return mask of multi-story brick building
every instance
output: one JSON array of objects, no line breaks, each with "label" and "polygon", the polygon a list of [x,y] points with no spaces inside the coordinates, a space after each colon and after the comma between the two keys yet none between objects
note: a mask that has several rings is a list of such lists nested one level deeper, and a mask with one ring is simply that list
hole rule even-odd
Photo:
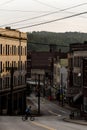
[{"label": "multi-story brick building", "polygon": [[9,114],[22,113],[24,111],[26,103],[25,100],[26,82],[26,77],[25,79],[26,71],[26,61],[27,47],[26,49],[27,43],[27,37],[26,33],[21,32],[17,30],[12,29],[8,27],[4,29],[0,29],[0,114]]},{"label": "multi-story brick building", "polygon": [[67,96],[69,100],[69,103],[73,105],[77,105],[77,107],[78,107],[82,110],[87,112],[87,83],[86,85],[87,81],[87,75],[86,71],[87,67],[85,66],[87,66],[87,62],[85,62],[85,65],[84,62],[85,61],[87,61],[86,59],[87,57],[87,42],[83,42],[85,43],[81,43],[71,44],[70,47],[70,51],[68,55],[69,66],[68,71],[68,91]]},{"label": "multi-story brick building", "polygon": [[[56,52],[52,51],[54,52],[34,52],[28,53],[27,64],[27,75],[28,79],[30,76],[32,82],[33,81],[38,81],[38,76],[40,73],[40,83],[41,81],[44,85],[43,88],[44,86],[43,90],[46,86],[49,90],[47,91],[50,91],[50,87],[52,90],[54,85],[58,87],[58,83],[60,82],[59,79],[58,71],[59,63],[60,59],[66,59],[67,57],[67,53],[60,52]],[[35,82],[34,85],[36,86]]]}]

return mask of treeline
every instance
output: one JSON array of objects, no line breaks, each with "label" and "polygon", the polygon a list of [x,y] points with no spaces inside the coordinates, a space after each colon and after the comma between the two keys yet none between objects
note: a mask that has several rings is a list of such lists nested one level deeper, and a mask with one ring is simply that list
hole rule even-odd
[{"label": "treeline", "polygon": [[40,31],[42,32],[35,32],[35,31],[31,33],[29,32],[27,33],[28,37],[28,49],[32,51],[49,51],[49,46],[47,45],[51,44],[55,44],[57,45],[57,49],[61,49],[63,51],[68,51],[69,49],[69,48],[65,46],[69,46],[69,44],[74,43],[84,43],[82,42],[87,41],[87,33],[73,32],[58,33],[50,32]]}]

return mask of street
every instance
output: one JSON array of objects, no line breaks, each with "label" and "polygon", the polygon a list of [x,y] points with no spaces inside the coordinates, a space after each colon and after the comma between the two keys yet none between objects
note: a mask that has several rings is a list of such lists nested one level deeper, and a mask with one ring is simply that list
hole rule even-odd
[{"label": "street", "polygon": [[57,118],[59,117],[56,116],[49,116],[37,117],[36,116],[35,121],[29,121],[31,120],[25,121],[23,122],[21,118],[22,117],[13,117],[5,116],[1,116],[0,119],[0,130],[84,130],[82,129],[86,130],[87,128],[87,126],[83,126],[78,124],[68,123],[63,121]]},{"label": "street", "polygon": [[[64,117],[68,116],[69,112],[69,110],[67,110],[64,108],[63,108],[52,102],[47,100],[45,101],[44,102],[41,98],[40,107],[41,105],[41,111],[42,115],[40,116],[35,117],[35,121],[30,121],[30,119],[29,119],[26,121],[22,121],[22,117],[20,116],[0,116],[0,130],[84,130],[82,129],[86,130],[87,128],[87,126],[83,125],[76,124],[68,122],[64,122],[63,119]],[[33,100],[36,105],[36,107],[38,107],[37,104],[37,99],[35,96]]]}]

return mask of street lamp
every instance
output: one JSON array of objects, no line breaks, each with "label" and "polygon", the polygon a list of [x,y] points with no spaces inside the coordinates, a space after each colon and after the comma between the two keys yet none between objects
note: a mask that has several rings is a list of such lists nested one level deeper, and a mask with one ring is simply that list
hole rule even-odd
[{"label": "street lamp", "polygon": [[78,73],[78,77],[81,77],[81,73]]}]

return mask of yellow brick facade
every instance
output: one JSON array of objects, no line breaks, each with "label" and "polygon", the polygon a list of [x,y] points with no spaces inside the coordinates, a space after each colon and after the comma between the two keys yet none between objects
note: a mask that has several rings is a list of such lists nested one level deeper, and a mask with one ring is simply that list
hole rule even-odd
[{"label": "yellow brick facade", "polygon": [[[17,69],[14,73],[14,79],[15,77],[14,82],[15,82],[16,79],[16,83],[14,83],[15,85],[19,86],[19,83],[17,82],[20,82],[20,86],[21,85],[25,83],[25,77],[24,79],[26,72],[26,66],[27,44],[27,34],[19,31],[18,30],[14,30],[9,28],[10,29],[0,29],[0,84],[1,84],[0,86],[0,90],[6,86],[7,88],[11,87],[8,85],[10,85],[10,72],[5,68],[13,67],[17,67]],[[8,77],[8,79],[5,78]],[[22,81],[19,81],[20,79]],[[5,85],[5,86],[2,85],[6,84]],[[5,83],[8,82],[9,82],[9,83]]]}]

